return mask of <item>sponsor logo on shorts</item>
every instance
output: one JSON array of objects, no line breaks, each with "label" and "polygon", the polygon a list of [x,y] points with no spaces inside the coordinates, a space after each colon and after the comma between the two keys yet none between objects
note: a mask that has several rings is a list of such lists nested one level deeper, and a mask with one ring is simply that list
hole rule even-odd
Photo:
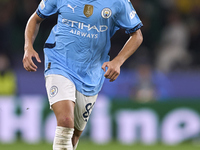
[{"label": "sponsor logo on shorts", "polygon": [[88,103],[85,107],[86,110],[83,114],[84,120],[87,122],[91,112],[90,109],[91,111],[93,107],[95,103],[95,101],[92,105],[92,103]]},{"label": "sponsor logo on shorts", "polygon": [[50,97],[54,97],[58,92],[58,88],[56,86],[52,86],[50,89]]},{"label": "sponsor logo on shorts", "polygon": [[112,12],[111,9],[107,8],[104,8],[101,13],[102,17],[107,19],[111,16]]}]

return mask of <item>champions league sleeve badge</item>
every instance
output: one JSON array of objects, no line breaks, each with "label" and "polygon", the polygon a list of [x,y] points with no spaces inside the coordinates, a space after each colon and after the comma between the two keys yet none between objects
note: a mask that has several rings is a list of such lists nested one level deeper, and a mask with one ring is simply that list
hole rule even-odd
[{"label": "champions league sleeve badge", "polygon": [[40,2],[40,6],[42,10],[45,8],[45,1],[47,0],[43,0]]},{"label": "champions league sleeve badge", "polygon": [[110,17],[112,13],[111,9],[107,8],[104,8],[101,13],[101,14],[103,18],[108,19]]}]

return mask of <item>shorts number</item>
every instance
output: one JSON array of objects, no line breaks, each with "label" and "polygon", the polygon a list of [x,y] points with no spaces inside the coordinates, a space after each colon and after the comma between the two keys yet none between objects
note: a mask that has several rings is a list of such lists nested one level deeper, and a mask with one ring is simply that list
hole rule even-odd
[{"label": "shorts number", "polygon": [[83,114],[84,119],[87,123],[88,120],[88,116],[89,117],[91,112],[90,111],[93,107],[95,103],[95,101],[92,105],[92,103],[88,103],[85,107],[86,110]]}]

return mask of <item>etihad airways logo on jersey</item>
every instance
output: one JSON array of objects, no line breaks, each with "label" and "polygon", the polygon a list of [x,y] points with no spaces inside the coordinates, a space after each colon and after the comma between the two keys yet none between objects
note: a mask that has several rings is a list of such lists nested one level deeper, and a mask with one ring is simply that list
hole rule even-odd
[{"label": "etihad airways logo on jersey", "polygon": [[107,31],[108,27],[105,25],[101,25],[98,27],[94,25],[93,26],[89,24],[84,24],[84,23],[71,20],[66,19],[62,19],[62,23],[63,23],[73,28],[76,26],[79,27],[77,28],[82,30],[83,29],[87,29],[87,31],[96,30],[98,32],[103,32]]},{"label": "etihad airways logo on jersey", "polygon": [[98,34],[94,34],[83,32],[83,30],[85,30],[89,32],[91,31],[95,31],[94,30],[99,33],[104,32],[108,30],[108,27],[105,25],[101,25],[97,27],[97,26],[89,24],[84,24],[84,23],[71,20],[66,19],[62,19],[62,23],[66,24],[67,25],[72,28],[76,28],[75,27],[79,29],[80,30],[72,29],[71,29],[70,33],[85,37],[90,38],[98,38]]}]

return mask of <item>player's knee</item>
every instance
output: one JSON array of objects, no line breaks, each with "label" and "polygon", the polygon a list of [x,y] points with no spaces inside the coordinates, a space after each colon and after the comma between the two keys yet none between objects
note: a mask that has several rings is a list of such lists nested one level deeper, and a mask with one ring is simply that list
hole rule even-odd
[{"label": "player's knee", "polygon": [[74,118],[71,116],[60,116],[58,117],[57,118],[57,125],[60,126],[69,128],[73,128],[74,126]]}]

